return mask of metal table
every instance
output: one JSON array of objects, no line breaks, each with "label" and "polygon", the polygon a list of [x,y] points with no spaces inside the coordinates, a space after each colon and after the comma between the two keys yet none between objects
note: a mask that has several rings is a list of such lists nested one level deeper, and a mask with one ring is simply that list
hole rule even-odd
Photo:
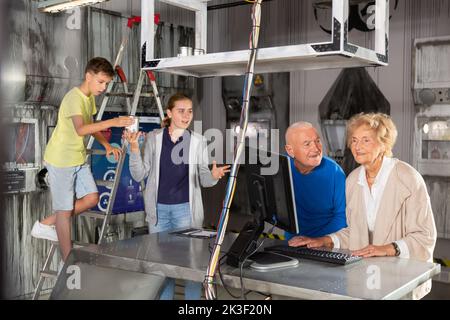
[{"label": "metal table", "polygon": [[[104,288],[105,298],[125,298],[130,297],[126,290],[133,292],[133,298],[155,298],[165,276],[180,279],[203,282],[210,256],[210,249],[215,239],[202,239],[183,237],[165,233],[147,235],[98,246],[94,245],[73,250],[55,286],[51,298],[91,298],[88,287],[98,289]],[[308,299],[400,299],[408,295],[417,287],[440,272],[440,265],[407,259],[401,259],[394,257],[379,257],[366,259],[347,266],[336,265],[304,259],[295,267],[263,272],[247,269],[243,271],[244,285],[246,289],[295,298]],[[67,283],[74,275],[67,269],[73,266],[84,266],[84,272],[80,272],[81,280],[86,292],[79,291],[78,295],[73,295],[76,290],[67,290]],[[223,264],[221,270],[226,286],[240,288],[240,270]],[[222,247],[224,252],[230,247],[236,235],[227,235]],[[106,281],[108,269],[114,279]],[[136,295],[141,288],[145,292],[142,296]],[[115,288],[106,288],[113,283],[117,284]],[[143,282],[153,282],[145,288]],[[274,240],[267,239],[267,244],[273,244]],[[114,294],[115,289],[122,292]],[[102,298],[101,292],[97,298]],[[218,275],[216,280],[220,283]]]}]

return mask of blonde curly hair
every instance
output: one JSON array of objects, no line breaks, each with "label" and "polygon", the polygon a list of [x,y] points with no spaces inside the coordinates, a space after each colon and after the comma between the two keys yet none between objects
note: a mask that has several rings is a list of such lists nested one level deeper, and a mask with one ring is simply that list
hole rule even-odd
[{"label": "blonde curly hair", "polygon": [[362,126],[366,126],[370,128],[375,131],[377,138],[380,143],[384,145],[385,149],[385,156],[389,157],[393,156],[392,150],[396,142],[398,132],[396,127],[390,116],[382,113],[361,113],[352,117],[347,123],[347,145],[350,149],[351,144],[353,132],[357,129]]}]

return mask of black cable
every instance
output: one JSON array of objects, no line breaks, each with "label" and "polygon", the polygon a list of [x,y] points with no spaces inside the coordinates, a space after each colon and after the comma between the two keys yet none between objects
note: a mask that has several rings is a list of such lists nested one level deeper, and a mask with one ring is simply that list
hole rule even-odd
[{"label": "black cable", "polygon": [[[245,294],[244,295],[245,288],[243,282],[243,267],[248,258],[255,254],[263,244],[267,238],[265,236],[262,241],[261,241],[259,245],[257,245],[255,249],[245,257],[240,266],[240,277],[241,291],[241,295],[245,298],[243,299],[247,300],[246,296],[251,290]],[[275,225],[274,224],[270,230],[269,230],[268,234],[271,234],[273,231],[275,227]]]},{"label": "black cable", "polygon": [[228,255],[226,254],[219,259],[218,271],[221,282],[223,287],[226,291],[232,298],[237,299],[241,298],[240,296],[236,296],[234,295],[229,291],[227,286],[224,281],[223,276],[221,272],[221,265],[224,264],[220,261]]}]

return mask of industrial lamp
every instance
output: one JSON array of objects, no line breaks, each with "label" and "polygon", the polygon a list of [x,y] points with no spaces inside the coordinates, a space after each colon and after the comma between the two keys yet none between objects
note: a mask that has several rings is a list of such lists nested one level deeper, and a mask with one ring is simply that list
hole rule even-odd
[{"label": "industrial lamp", "polygon": [[346,146],[346,120],[322,120],[321,125],[324,134],[328,149],[328,155],[338,161],[343,159]]},{"label": "industrial lamp", "polygon": [[90,5],[106,1],[109,1],[107,0],[42,0],[44,1],[40,1],[38,5],[38,9],[43,12],[47,12],[54,13],[82,6]]}]

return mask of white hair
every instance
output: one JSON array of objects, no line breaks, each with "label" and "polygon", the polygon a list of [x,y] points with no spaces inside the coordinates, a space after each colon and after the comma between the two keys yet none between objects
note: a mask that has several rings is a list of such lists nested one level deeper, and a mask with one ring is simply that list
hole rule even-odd
[{"label": "white hair", "polygon": [[296,129],[307,128],[313,128],[315,129],[313,125],[311,123],[304,121],[299,121],[290,125],[287,130],[285,136],[286,144],[288,144],[288,137],[292,130]]}]

